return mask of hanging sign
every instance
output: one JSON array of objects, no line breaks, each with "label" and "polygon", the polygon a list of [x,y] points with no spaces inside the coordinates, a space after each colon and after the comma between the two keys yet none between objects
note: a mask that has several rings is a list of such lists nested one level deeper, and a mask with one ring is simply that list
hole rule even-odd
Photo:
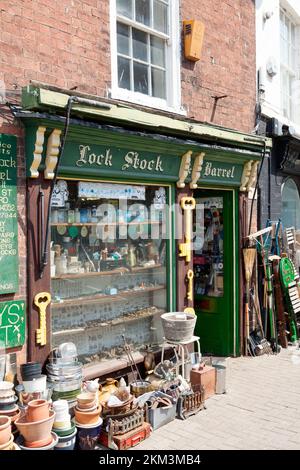
[{"label": "hanging sign", "polygon": [[16,136],[0,134],[0,294],[13,293],[18,290],[19,267],[18,260],[18,233],[17,210],[17,141]]},{"label": "hanging sign", "polygon": [[25,343],[25,300],[17,300],[16,301],[0,302],[0,349],[11,348],[21,346]]}]

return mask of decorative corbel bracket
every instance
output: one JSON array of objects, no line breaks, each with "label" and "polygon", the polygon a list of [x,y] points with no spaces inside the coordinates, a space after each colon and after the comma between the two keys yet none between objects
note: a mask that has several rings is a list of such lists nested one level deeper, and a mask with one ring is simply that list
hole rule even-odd
[{"label": "decorative corbel bracket", "polygon": [[205,158],[205,153],[201,152],[201,153],[196,155],[193,167],[191,180],[190,185],[190,189],[195,189],[198,187],[197,183],[200,178],[201,173],[203,164],[204,156]]},{"label": "decorative corbel bracket", "polygon": [[243,171],[241,179],[240,191],[245,192],[248,190],[247,187],[250,177],[251,173],[251,169],[253,161],[254,160],[247,161],[244,165]]},{"label": "decorative corbel bracket", "polygon": [[247,190],[248,192],[255,186],[257,178],[257,168],[258,170],[259,161],[254,161],[251,168],[251,172],[247,185]]},{"label": "decorative corbel bracket", "polygon": [[177,182],[177,187],[181,189],[185,187],[185,181],[189,173],[191,160],[192,152],[193,151],[187,151],[181,158],[181,164],[179,172],[179,179]]},{"label": "decorative corbel bracket", "polygon": [[40,165],[42,157],[43,150],[44,144],[44,137],[46,129],[46,127],[40,126],[39,126],[36,132],[36,137],[35,146],[33,154],[33,160],[30,169],[30,177],[33,178],[37,178],[39,177],[39,173],[38,169]]},{"label": "decorative corbel bracket", "polygon": [[61,130],[57,129],[54,129],[48,139],[46,156],[45,167],[44,175],[45,179],[53,179],[54,177],[54,171],[56,167],[58,159],[59,150],[60,144],[60,140]]}]

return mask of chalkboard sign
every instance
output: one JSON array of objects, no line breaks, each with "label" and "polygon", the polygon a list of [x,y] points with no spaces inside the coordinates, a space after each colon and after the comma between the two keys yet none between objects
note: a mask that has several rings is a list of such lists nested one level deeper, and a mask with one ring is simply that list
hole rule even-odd
[{"label": "chalkboard sign", "polygon": [[13,293],[18,290],[18,282],[19,272],[18,263],[18,233],[17,210],[17,140],[15,136],[10,135],[0,134],[0,294]]},{"label": "chalkboard sign", "polygon": [[17,301],[0,302],[0,350],[10,348],[21,346],[25,343],[25,300],[15,300]]}]

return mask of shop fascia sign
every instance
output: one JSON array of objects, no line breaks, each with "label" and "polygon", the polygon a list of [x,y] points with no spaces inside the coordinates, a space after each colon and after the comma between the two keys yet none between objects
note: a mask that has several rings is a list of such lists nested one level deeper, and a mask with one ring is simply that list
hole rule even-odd
[{"label": "shop fascia sign", "polygon": [[[75,141],[70,141],[66,143],[63,155],[59,165],[58,175],[68,175],[94,177],[103,176],[125,178],[145,178],[177,182],[177,188],[184,188],[187,183],[193,190],[202,184],[218,184],[232,186],[240,186],[241,191],[248,191],[248,182],[254,178],[256,166],[252,160],[245,163],[237,162],[232,163],[225,160],[226,156],[217,156],[210,158],[205,153],[194,150],[188,150],[183,154],[166,153],[162,154],[133,148],[127,148],[97,144],[92,144]],[[58,151],[60,144],[60,130],[54,129],[48,139],[44,173],[46,179],[52,179],[57,161]],[[31,177],[38,177],[38,172],[43,153],[45,128],[40,127],[37,129],[32,163],[28,166]]]},{"label": "shop fascia sign", "polygon": [[[153,158],[145,156],[141,156],[137,151],[127,151],[123,158],[123,163],[121,166],[121,171],[125,171],[129,169],[140,170],[145,171],[164,172],[163,161],[161,156],[159,155]],[[75,163],[77,167],[96,166],[101,166],[112,167],[114,163],[113,154],[110,148],[99,154],[93,152],[91,147],[88,145],[79,145],[79,159]]]}]

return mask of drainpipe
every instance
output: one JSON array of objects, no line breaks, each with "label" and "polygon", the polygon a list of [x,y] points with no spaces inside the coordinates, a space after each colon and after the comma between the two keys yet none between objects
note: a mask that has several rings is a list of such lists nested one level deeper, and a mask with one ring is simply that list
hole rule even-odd
[{"label": "drainpipe", "polygon": [[[111,105],[97,101],[75,96],[70,96],[67,103],[66,110],[66,116],[64,128],[62,136],[61,143],[57,160],[57,164],[54,170],[54,176],[52,180],[49,198],[48,210],[47,214],[45,235],[42,239],[42,252],[40,262],[40,278],[42,278],[44,273],[45,268],[48,263],[48,250],[49,228],[50,220],[51,204],[51,200],[54,188],[56,183],[59,165],[63,155],[70,121],[70,117],[71,111],[73,104],[80,104],[98,108],[110,110],[111,109]],[[40,193],[41,195],[41,188]]]}]

